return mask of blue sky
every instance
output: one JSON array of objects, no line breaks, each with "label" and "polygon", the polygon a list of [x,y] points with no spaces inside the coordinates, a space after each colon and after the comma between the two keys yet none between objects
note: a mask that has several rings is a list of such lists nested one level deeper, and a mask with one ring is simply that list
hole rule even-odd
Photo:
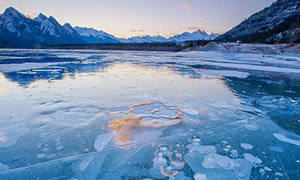
[{"label": "blue sky", "polygon": [[154,35],[170,36],[187,31],[191,32],[199,28],[211,32],[224,32],[230,29],[252,14],[272,4],[275,0],[0,0],[0,11],[3,12],[6,8],[11,6],[23,13],[32,16],[37,16],[40,12],[48,16],[53,16],[61,23],[69,22],[74,26],[78,26],[91,27],[105,31],[118,37],[128,37],[147,34]]}]

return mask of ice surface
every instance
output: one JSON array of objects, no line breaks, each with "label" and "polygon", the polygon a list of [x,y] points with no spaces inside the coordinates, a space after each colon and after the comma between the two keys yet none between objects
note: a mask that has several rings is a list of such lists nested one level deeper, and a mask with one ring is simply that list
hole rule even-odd
[{"label": "ice surface", "polygon": [[29,130],[26,126],[25,123],[20,123],[18,124],[12,125],[8,127],[4,128],[0,128],[0,148],[7,147],[14,145],[18,140],[18,139],[24,135],[29,132]]},{"label": "ice surface", "polygon": [[103,179],[107,180],[140,179],[168,179],[172,180],[215,179],[241,180],[256,179],[266,180],[273,179],[300,179],[300,157],[299,141],[300,127],[300,118],[299,57],[291,54],[283,55],[272,55],[214,52],[182,52],[176,53],[160,52],[47,50],[3,50],[0,53],[0,147],[0,179],[10,180],[37,179]]}]

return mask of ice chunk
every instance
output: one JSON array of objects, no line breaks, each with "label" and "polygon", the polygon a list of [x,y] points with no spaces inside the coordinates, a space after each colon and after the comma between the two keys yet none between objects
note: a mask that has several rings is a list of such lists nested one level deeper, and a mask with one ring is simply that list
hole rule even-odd
[{"label": "ice chunk", "polygon": [[277,133],[273,133],[274,136],[279,140],[283,142],[284,142],[296,145],[296,146],[300,146],[300,141],[291,139],[281,134]]},{"label": "ice chunk", "polygon": [[25,123],[19,123],[5,128],[1,128],[0,131],[0,148],[4,147],[8,147],[14,145],[20,137],[29,132],[29,130],[25,125]]},{"label": "ice chunk", "polygon": [[280,152],[278,153],[283,152],[284,152],[284,149],[280,147],[274,146],[272,146],[268,148],[271,149],[269,150],[276,152]]},{"label": "ice chunk", "polygon": [[82,171],[84,171],[92,161],[93,161],[94,157],[90,156],[88,157],[87,157],[84,159],[82,161],[79,166],[79,169]]},{"label": "ice chunk", "polygon": [[203,162],[202,161],[202,166],[209,169],[221,168],[228,169],[234,169],[235,165],[236,167],[235,161],[225,156],[223,156],[216,154],[209,154],[205,156]]},{"label": "ice chunk", "polygon": [[243,156],[245,159],[251,162],[258,164],[262,163],[262,160],[258,158],[253,156],[253,155],[248,153],[244,153]]},{"label": "ice chunk", "polygon": [[94,148],[98,151],[102,151],[110,140],[112,139],[114,135],[112,134],[114,133],[108,132],[110,133],[102,134],[98,135],[94,143]]},{"label": "ice chunk", "polygon": [[0,172],[3,171],[5,171],[9,169],[9,166],[1,163],[0,161]]},{"label": "ice chunk", "polygon": [[197,152],[188,152],[184,157],[184,159],[187,164],[193,171],[194,172],[198,173],[199,172],[205,172],[205,174],[208,180],[247,180],[250,178],[252,165],[250,162],[245,159],[231,159],[225,156],[224,156],[217,154],[201,154]]},{"label": "ice chunk", "polygon": [[243,143],[242,142],[241,147],[247,150],[249,150],[253,148],[253,146],[251,144]]},{"label": "ice chunk", "polygon": [[193,143],[187,146],[188,149],[190,149],[188,150],[192,152],[193,151],[199,152],[201,154],[211,154],[216,153],[216,147],[214,146],[203,146],[196,142],[193,142]]}]

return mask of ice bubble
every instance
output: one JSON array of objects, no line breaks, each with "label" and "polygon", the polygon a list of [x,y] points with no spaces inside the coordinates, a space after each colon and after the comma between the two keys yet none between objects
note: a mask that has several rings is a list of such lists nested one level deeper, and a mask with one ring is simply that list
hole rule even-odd
[{"label": "ice bubble", "polygon": [[200,114],[199,112],[193,109],[189,108],[185,108],[183,111],[187,114],[192,116],[196,116]]},{"label": "ice bubble", "polygon": [[56,148],[56,150],[61,150],[65,147],[62,145],[58,145]]},{"label": "ice bubble", "polygon": [[272,171],[272,169],[268,167],[264,167],[264,170],[268,171]]},{"label": "ice bubble", "polygon": [[110,113],[123,113],[130,110],[130,108],[128,107],[115,107],[117,108],[112,108],[108,110]]},{"label": "ice bubble", "polygon": [[279,176],[282,177],[284,175],[282,173],[278,172],[277,173],[276,171],[275,176]]},{"label": "ice bubble", "polygon": [[244,153],[243,156],[245,159],[253,163],[259,164],[262,163],[261,159],[258,158],[253,156],[253,155],[248,153]]},{"label": "ice bubble", "polygon": [[274,146],[269,147],[270,150],[276,152],[280,152],[278,153],[284,152],[284,149],[280,147]]},{"label": "ice bubble", "polygon": [[46,157],[46,154],[42,153],[40,154],[38,154],[37,157],[38,158],[40,159]]},{"label": "ice bubble", "polygon": [[238,151],[236,150],[232,150],[230,156],[230,157],[235,158],[239,157],[238,156]]},{"label": "ice bubble", "polygon": [[102,151],[108,143],[113,137],[113,133],[109,132],[111,133],[102,134],[98,135],[97,138],[94,143],[94,148],[98,151]]},{"label": "ice bubble", "polygon": [[242,142],[241,147],[247,150],[249,150],[253,148],[253,146],[251,144],[243,143]]},{"label": "ice bubble", "polygon": [[166,109],[168,110],[163,110],[155,112],[154,115],[159,116],[173,117],[177,116],[177,110],[172,110]]},{"label": "ice bubble", "polygon": [[194,179],[197,180],[207,180],[207,176],[204,174],[200,173],[196,173],[194,176]]},{"label": "ice bubble", "polygon": [[167,151],[168,149],[169,148],[162,146],[164,147],[160,147],[160,150],[163,151]]},{"label": "ice bubble", "polygon": [[5,171],[9,169],[9,166],[4,164],[0,163],[0,172],[3,171]]},{"label": "ice bubble", "polygon": [[42,151],[45,152],[50,150],[50,148],[43,148]]},{"label": "ice bubble", "polygon": [[296,146],[300,146],[300,141],[291,139],[281,134],[277,133],[273,133],[274,136],[279,140],[283,142],[284,142],[296,145]]},{"label": "ice bubble", "polygon": [[260,176],[264,176],[265,172],[265,170],[261,168],[260,170],[259,168],[259,173],[262,175]]},{"label": "ice bubble", "polygon": [[260,128],[255,124],[247,124],[246,123],[245,128],[249,130],[254,131],[258,130]]}]

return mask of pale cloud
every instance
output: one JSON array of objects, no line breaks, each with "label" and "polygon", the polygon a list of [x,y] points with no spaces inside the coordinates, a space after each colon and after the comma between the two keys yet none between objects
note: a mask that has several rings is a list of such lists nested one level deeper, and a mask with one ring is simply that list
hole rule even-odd
[{"label": "pale cloud", "polygon": [[0,4],[5,4],[5,1],[4,0],[0,0]]},{"label": "pale cloud", "polygon": [[191,8],[192,6],[192,5],[188,3],[184,3],[180,5],[183,6],[181,7],[188,9],[186,8]]},{"label": "pale cloud", "polygon": [[195,26],[187,28],[192,31],[195,31],[200,29],[200,27]]},{"label": "pale cloud", "polygon": [[130,32],[144,32],[144,30],[140,29],[131,29]]}]

